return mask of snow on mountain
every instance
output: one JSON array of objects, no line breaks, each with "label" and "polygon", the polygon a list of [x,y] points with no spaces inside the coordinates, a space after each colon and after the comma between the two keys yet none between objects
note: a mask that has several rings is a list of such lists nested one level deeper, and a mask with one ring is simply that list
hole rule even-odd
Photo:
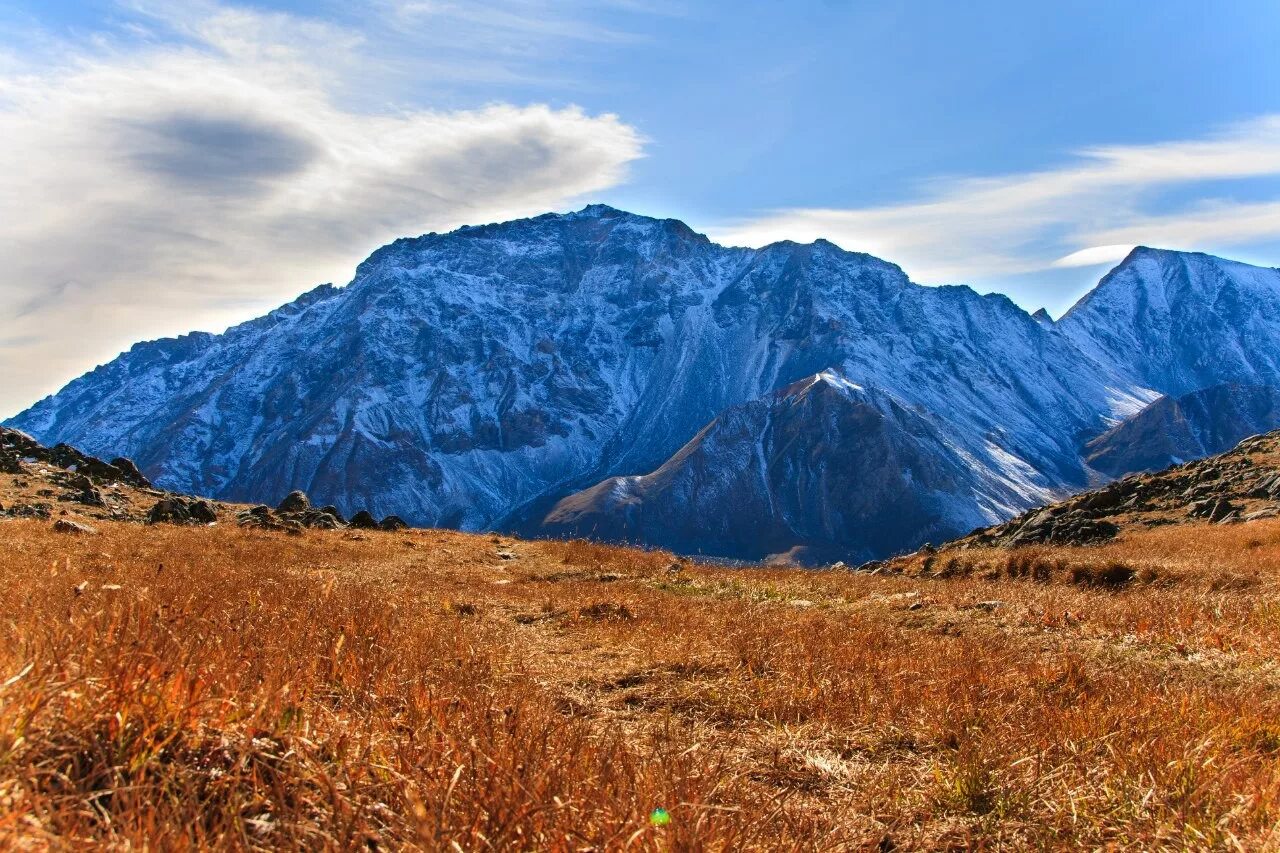
[{"label": "snow on mountain", "polygon": [[[914,545],[937,529],[999,519],[1090,482],[1079,445],[1183,382],[1248,380],[1276,373],[1275,272],[1194,256],[1197,273],[1167,281],[1179,255],[1161,252],[1159,263],[1138,252],[1057,324],[1031,317],[1003,296],[913,285],[896,265],[828,243],[778,243],[757,250],[717,246],[678,221],[650,219],[595,204],[580,211],[398,240],[373,253],[346,288],[322,286],[278,310],[219,335],[197,334],[138,345],[10,421],[43,440],[132,456],[157,483],[181,491],[239,500],[271,499],[300,488],[322,503],[400,515],[414,523],[480,529],[534,526],[561,499],[609,478],[652,472],[730,407],[779,405],[773,393],[820,374],[868,389],[855,407],[873,407],[900,428],[928,423],[932,439],[893,446],[926,448],[960,484],[935,518],[874,546],[875,553]],[[1186,314],[1236,353],[1224,361],[1161,359],[1194,338]],[[1147,315],[1164,317],[1165,336],[1135,338],[1130,326]],[[862,524],[856,511],[815,538],[837,539]],[[934,493],[911,478],[901,500],[922,503]],[[795,518],[778,530],[817,530]],[[1230,337],[1231,322],[1247,324],[1248,333]],[[812,453],[837,452],[820,441]],[[849,441],[849,422],[834,432]]]},{"label": "snow on mountain", "polygon": [[1227,381],[1251,384],[1274,384],[1280,370],[1280,269],[1260,268],[1207,255],[1138,247],[1055,325],[1095,359],[1112,365],[1135,382],[1177,396]]},{"label": "snow on mountain", "polygon": [[545,533],[653,544],[683,552],[755,560],[782,555],[795,562],[862,561],[897,549],[905,539],[950,539],[979,525],[986,518],[972,497],[990,490],[989,503],[1016,502],[1019,497],[999,478],[990,478],[947,441],[943,424],[877,389],[862,388],[828,369],[756,400],[728,408],[656,471],[644,476],[614,477],[559,502],[542,523]]}]

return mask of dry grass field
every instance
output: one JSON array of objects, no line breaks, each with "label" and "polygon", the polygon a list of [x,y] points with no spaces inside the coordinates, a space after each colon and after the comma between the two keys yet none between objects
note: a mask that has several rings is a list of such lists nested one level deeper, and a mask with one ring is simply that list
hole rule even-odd
[{"label": "dry grass field", "polygon": [[918,576],[922,563],[897,574],[718,569],[676,561],[670,555],[578,543],[532,542],[437,531],[276,533],[225,526],[186,528],[98,522],[98,535],[56,534],[45,520],[0,521],[0,843],[6,847],[445,849],[967,849],[972,848],[1275,849],[1280,808],[1280,521],[1157,528],[1097,548],[966,552]]}]

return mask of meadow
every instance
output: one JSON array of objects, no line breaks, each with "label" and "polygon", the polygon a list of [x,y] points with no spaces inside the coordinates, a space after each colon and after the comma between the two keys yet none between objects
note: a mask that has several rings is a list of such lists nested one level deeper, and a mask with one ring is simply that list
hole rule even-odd
[{"label": "meadow", "polygon": [[0,845],[58,849],[95,845],[120,848],[568,850],[921,849],[1273,849],[1280,845],[1280,596],[1280,520],[1224,526],[1190,524],[1130,532],[1104,547],[966,551],[939,559],[913,558],[883,573],[709,567],[654,551],[437,531],[284,533],[236,528],[147,526],[101,521],[96,535],[55,534],[45,520],[0,522]]}]

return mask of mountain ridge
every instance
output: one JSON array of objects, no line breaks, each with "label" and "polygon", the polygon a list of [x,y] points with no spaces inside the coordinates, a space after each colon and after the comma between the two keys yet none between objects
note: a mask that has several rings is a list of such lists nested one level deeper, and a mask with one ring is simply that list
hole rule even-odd
[{"label": "mountain ridge", "polygon": [[[653,219],[595,204],[581,210],[399,239],[372,252],[347,286],[320,285],[274,311],[215,335],[204,333],[140,344],[8,421],[45,440],[128,453],[159,483],[177,490],[242,501],[299,488],[348,512],[358,504],[421,524],[477,529],[536,527],[548,506],[608,478],[654,471],[721,413],[828,370],[852,384],[880,389],[937,426],[976,477],[969,508],[991,523],[1095,482],[1080,446],[1205,367],[1191,362],[1164,376],[1113,327],[1130,302],[1085,297],[1057,322],[1045,323],[1000,294],[981,295],[968,286],[927,287],[913,283],[897,265],[820,240],[750,249],[720,246],[677,220]],[[1242,350],[1215,378],[1230,382],[1272,378],[1280,369],[1268,354]],[[1209,261],[1181,279],[1202,296],[1222,270]],[[1161,357],[1187,330],[1147,348]],[[1280,341],[1266,316],[1264,339]],[[1210,328],[1224,342],[1226,323]]]}]

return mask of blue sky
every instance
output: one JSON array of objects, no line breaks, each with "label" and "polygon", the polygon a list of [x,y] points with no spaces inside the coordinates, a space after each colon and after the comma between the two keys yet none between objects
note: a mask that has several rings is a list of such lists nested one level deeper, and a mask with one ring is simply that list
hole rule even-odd
[{"label": "blue sky", "polygon": [[1059,314],[1135,242],[1208,251],[1270,265],[1280,262],[1280,4],[1269,2],[794,2],[685,3],[678,0],[504,0],[488,4],[431,0],[352,0],[314,3],[195,0],[8,1],[0,11],[0,219],[0,250],[10,261],[0,292],[20,309],[0,326],[0,413],[9,413],[141,337],[223,327],[281,302],[319,280],[346,281],[359,258],[395,236],[601,201],[646,214],[678,217],[721,241],[744,244],[821,237],[896,261],[921,283],[966,283]]}]

